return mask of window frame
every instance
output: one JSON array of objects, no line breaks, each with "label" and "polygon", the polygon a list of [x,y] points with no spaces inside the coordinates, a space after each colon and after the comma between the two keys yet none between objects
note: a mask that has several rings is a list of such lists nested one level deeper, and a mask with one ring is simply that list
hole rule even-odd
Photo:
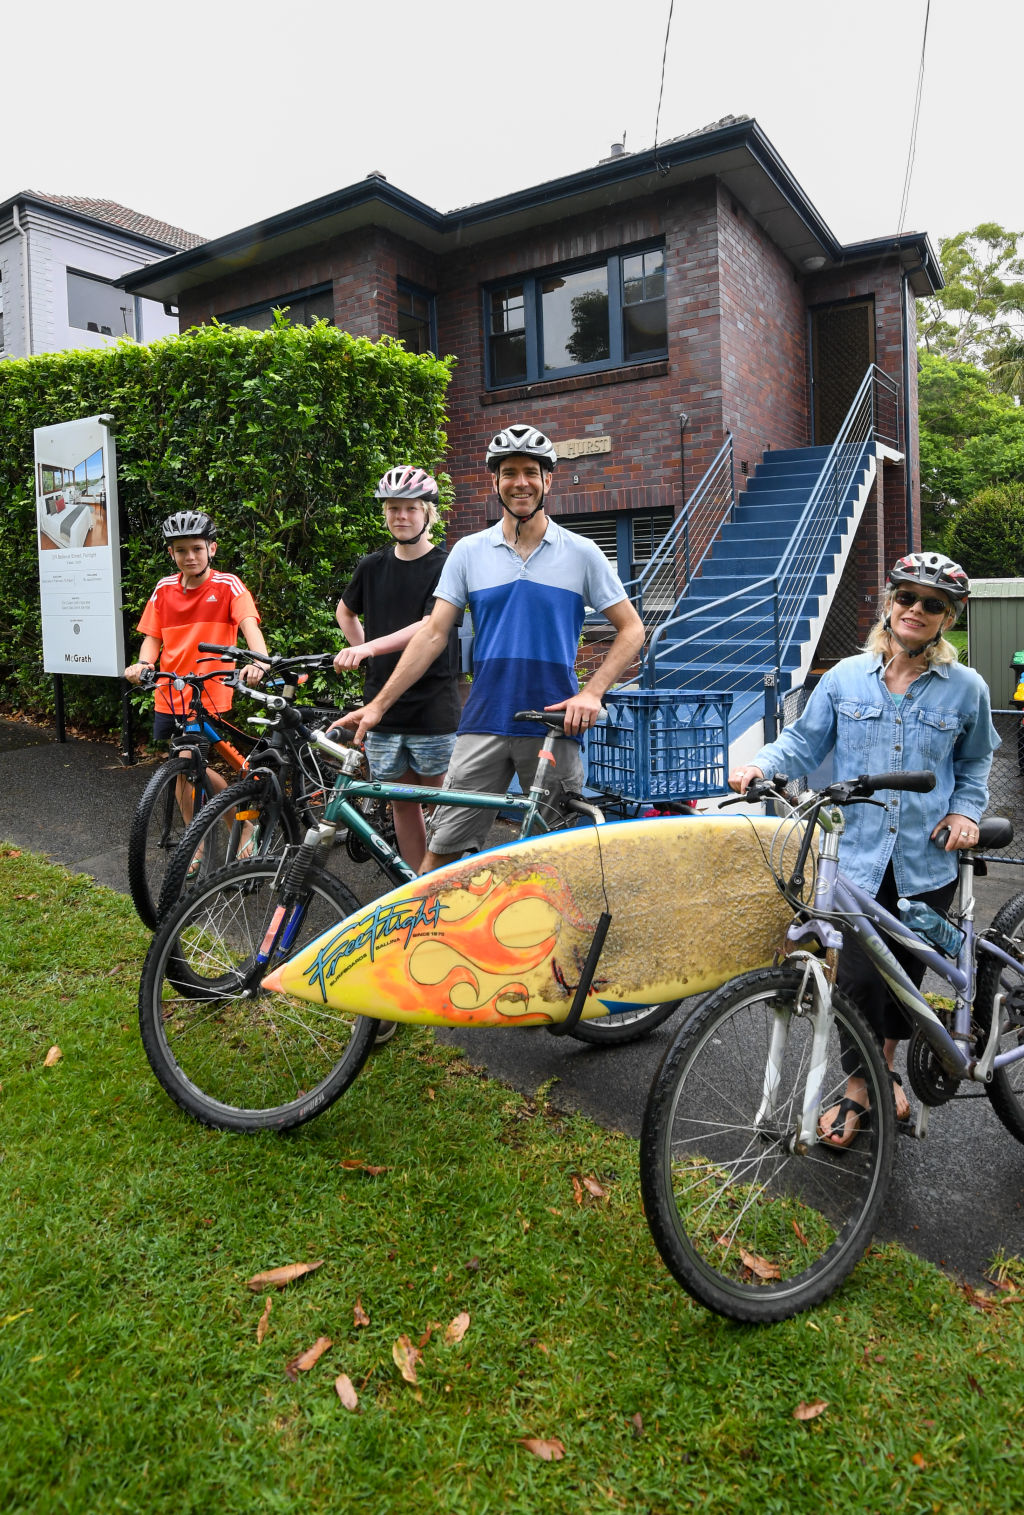
[{"label": "window frame", "polygon": [[[666,287],[663,297],[666,313],[664,346],[625,358],[623,279],[623,259],[653,251],[666,252],[665,238],[661,237],[614,249],[598,257],[579,258],[489,282],[482,287],[482,321],[484,340],[484,372],[486,389],[496,390],[624,368],[668,358],[667,268],[663,273]],[[544,338],[541,285],[549,278],[606,268],[608,290],[609,358],[547,370],[543,366],[543,348]],[[502,291],[522,286],[523,292],[526,372],[513,378],[497,379],[494,372],[493,337],[503,334],[492,332],[492,299]]]},{"label": "window frame", "polygon": [[[281,309],[288,311],[294,303],[306,300],[326,294],[333,296],[334,288],[333,281],[329,281],[291,291],[285,294],[219,313],[215,319],[225,324],[243,324],[244,318]],[[332,315],[331,324],[335,324]]]},{"label": "window frame", "polygon": [[[139,315],[137,299],[117,287],[114,280],[94,272],[66,265],[65,270],[65,291],[67,298],[67,312],[68,330],[73,331],[81,331],[92,336],[103,336],[113,340],[121,340],[126,336],[132,341],[139,341]],[[72,277],[95,285],[99,285],[130,302],[132,326],[132,331],[102,331],[96,321],[96,331],[87,326],[76,325],[72,320],[70,280]],[[118,303],[117,309],[121,314],[122,308]]]},{"label": "window frame", "polygon": [[[416,284],[408,279],[400,277],[396,280],[397,299],[396,304],[396,331],[398,323],[398,317],[401,312],[401,296],[410,295],[427,303],[428,346],[421,355],[430,354],[436,356],[438,352],[436,293]],[[414,312],[408,310],[406,313],[416,318]]]}]

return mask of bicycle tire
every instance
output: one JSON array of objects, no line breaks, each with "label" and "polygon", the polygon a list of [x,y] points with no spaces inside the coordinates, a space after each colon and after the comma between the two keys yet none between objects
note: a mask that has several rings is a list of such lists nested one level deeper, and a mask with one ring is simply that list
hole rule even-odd
[{"label": "bicycle tire", "polygon": [[[194,760],[182,756],[168,759],[153,775],[140,798],[132,820],[128,845],[127,868],[129,891],[139,917],[148,928],[155,929],[159,918],[158,904],[166,871],[187,828],[177,802],[176,787],[180,777],[194,777]],[[193,782],[193,815],[197,815],[207,799],[205,783],[196,788]]]},{"label": "bicycle tire", "polygon": [[[289,996],[239,990],[245,970],[252,962],[280,897],[276,862],[235,863],[177,901],[155,934],[144,965],[139,994],[139,1024],[144,1051],[161,1086],[182,1109],[204,1125],[242,1133],[265,1129],[287,1130],[301,1125],[330,1106],[356,1078],[372,1047],[378,1022],[371,1018],[345,1014]],[[283,956],[288,957],[331,925],[359,908],[356,899],[338,879],[315,867],[310,874],[302,923]],[[182,964],[188,967],[189,981],[181,985]]]},{"label": "bicycle tire", "polygon": [[[1005,1013],[998,1049],[1005,1052],[1024,1044],[1024,963],[1017,972],[985,954],[980,957],[974,1015],[979,1032],[978,1053],[983,1049],[988,1037],[996,994],[1014,992],[1021,1004]],[[996,1115],[1007,1130],[1020,1142],[1024,1142],[1024,1058],[1021,1061],[995,1071],[992,1080],[985,1088]],[[1018,894],[1005,902],[992,921],[989,932],[997,937],[1009,938],[1024,958],[1024,894]]]},{"label": "bicycle tire", "polygon": [[[796,1145],[814,1027],[806,1001],[796,1002],[803,974],[783,967],[741,975],[705,999],[682,1027],[662,1063],[649,1095],[641,1137],[641,1186],[648,1225],[663,1260],[684,1289],[708,1309],[738,1321],[761,1324],[785,1319],[824,1300],[838,1288],[867,1249],[886,1191],[895,1140],[895,1108],[881,1050],[862,1012],[835,990],[819,1107],[826,1111],[844,1096],[847,1077],[840,1060],[844,1046],[867,1082],[870,1109],[850,1147],[840,1150],[817,1140],[801,1152]],[[775,1114],[757,1123],[769,1072],[775,1079]],[[784,1047],[769,1060],[768,1048],[775,1021],[788,1034]]]},{"label": "bicycle tire", "polygon": [[597,1046],[609,1046],[624,1045],[644,1038],[667,1020],[681,1005],[682,1001],[678,1000],[640,1007],[591,1020],[580,1020],[568,1035],[582,1042]]},{"label": "bicycle tire", "polygon": [[[205,804],[185,831],[165,873],[156,909],[160,920],[181,895],[204,882],[222,868],[237,860],[238,850],[244,841],[252,861],[280,855],[286,846],[301,840],[306,828],[292,801],[285,795],[275,777],[257,772],[231,785]],[[244,826],[252,828],[246,836]]]}]

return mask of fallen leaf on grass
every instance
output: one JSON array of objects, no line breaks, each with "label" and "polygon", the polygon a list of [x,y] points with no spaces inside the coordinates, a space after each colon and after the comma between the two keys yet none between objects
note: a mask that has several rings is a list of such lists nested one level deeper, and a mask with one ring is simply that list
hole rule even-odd
[{"label": "fallen leaf on grass", "polygon": [[281,1289],[291,1282],[321,1267],[325,1261],[323,1259],[310,1263],[295,1263],[259,1273],[247,1280],[247,1287],[254,1292],[260,1292],[266,1288]]},{"label": "fallen leaf on grass", "polygon": [[422,1357],[422,1351],[413,1345],[409,1337],[403,1333],[393,1344],[392,1353],[393,1359],[405,1381],[415,1386],[418,1382],[416,1371],[416,1364]]},{"label": "fallen leaf on grass", "polygon": [[296,1380],[298,1372],[310,1370],[319,1359],[332,1345],[332,1339],[321,1335],[311,1347],[288,1362],[285,1367],[285,1373],[292,1381]]},{"label": "fallen leaf on grass", "polygon": [[344,1169],[362,1171],[373,1177],[378,1176],[388,1171],[387,1166],[371,1164],[361,1160],[351,1159],[342,1161],[338,1164]]},{"label": "fallen leaf on grass", "polygon": [[368,1326],[371,1320],[361,1304],[361,1298],[357,1296],[357,1299],[353,1308],[353,1324],[356,1328]]},{"label": "fallen leaf on grass", "polygon": [[460,1312],[446,1327],[444,1341],[449,1344],[455,1344],[462,1341],[470,1324],[470,1315],[466,1312]]},{"label": "fallen leaf on grass", "polygon": [[596,1199],[608,1199],[608,1193],[596,1178],[584,1176],[582,1182],[587,1191]]},{"label": "fallen leaf on grass", "polygon": [[912,1456],[911,1460],[913,1464],[919,1468],[923,1468],[926,1464],[924,1456],[920,1452],[916,1452]]},{"label": "fallen leaf on grass", "polygon": [[350,1378],[345,1374],[341,1374],[335,1381],[334,1387],[343,1406],[350,1411],[356,1411],[358,1407],[358,1395]]},{"label": "fallen leaf on grass", "polygon": [[739,1249],[741,1258],[744,1264],[756,1277],[767,1280],[776,1280],[781,1278],[780,1268],[763,1257],[750,1253],[741,1246]]},{"label": "fallen leaf on grass", "polygon": [[643,1422],[641,1413],[637,1411],[630,1419],[633,1435],[638,1438],[643,1435]]},{"label": "fallen leaf on grass", "polygon": [[802,1246],[807,1246],[809,1245],[807,1236],[800,1226],[795,1217],[791,1222],[793,1230]]},{"label": "fallen leaf on grass", "polygon": [[265,1302],[265,1306],[257,1326],[257,1343],[262,1344],[266,1334],[272,1309],[272,1298],[268,1295]]},{"label": "fallen leaf on grass", "polygon": [[576,1175],[572,1175],[572,1184],[575,1202],[578,1206],[582,1205],[583,1199],[583,1190],[579,1179]]},{"label": "fallen leaf on grass", "polygon": [[802,1401],[794,1408],[793,1417],[801,1421],[808,1421],[818,1417],[827,1409],[829,1401],[817,1400],[808,1403]]},{"label": "fallen leaf on grass", "polygon": [[44,1060],[44,1067],[52,1067],[62,1059],[62,1051],[58,1045],[54,1045],[49,1048]]},{"label": "fallen leaf on grass", "polygon": [[558,1461],[563,1459],[565,1455],[565,1447],[558,1438],[543,1439],[539,1438],[520,1438],[521,1445],[535,1456],[546,1461]]}]

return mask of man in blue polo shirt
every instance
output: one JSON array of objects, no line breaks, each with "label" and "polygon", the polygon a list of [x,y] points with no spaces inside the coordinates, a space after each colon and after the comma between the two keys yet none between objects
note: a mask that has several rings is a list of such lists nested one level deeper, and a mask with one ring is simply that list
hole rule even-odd
[{"label": "man in blue polo shirt", "polygon": [[[597,546],[550,521],[545,508],[557,455],[548,437],[528,424],[515,424],[498,433],[487,447],[486,462],[504,512],[498,524],[456,542],[436,587],[433,612],[407,647],[389,680],[366,706],[343,718],[360,739],[437,657],[460,613],[468,606],[474,629],[474,679],[462,716],[446,786],[476,792],[506,790],[515,770],[525,791],[532,781],[541,726],[514,722],[514,712],[526,708],[564,709],[566,738],[558,741],[549,802],[556,807],[563,789],[578,792],[584,781],[579,739],[600,715],[603,695],[625,671],[643,646],[644,627],[616,575]],[[487,811],[437,806],[421,871],[426,872],[482,845],[492,819]],[[604,614],[616,632],[605,659],[580,691],[574,669],[583,617],[588,606]]]}]

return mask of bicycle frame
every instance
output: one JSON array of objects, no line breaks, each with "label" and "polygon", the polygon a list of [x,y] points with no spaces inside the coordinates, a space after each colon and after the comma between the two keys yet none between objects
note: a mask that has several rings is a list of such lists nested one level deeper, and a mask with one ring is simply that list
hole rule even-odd
[{"label": "bicycle frame", "polygon": [[[954,1079],[988,1083],[996,1070],[1024,1058],[1024,1046],[997,1055],[1001,1016],[997,1005],[981,1057],[974,1057],[971,1017],[976,985],[976,955],[979,950],[1018,970],[1021,963],[987,937],[977,935],[974,926],[973,865],[966,856],[959,863],[957,920],[964,937],[955,963],[933,947],[839,870],[838,852],[844,821],[839,806],[820,811],[821,830],[814,898],[807,918],[793,923],[787,934],[788,957],[801,963],[814,982],[815,1046],[827,1036],[832,990],[822,963],[799,946],[806,937],[816,937],[828,953],[841,947],[842,936],[833,922],[821,917],[834,911],[847,915],[849,928],[906,1014],[931,1047],[944,1070]],[[950,1032],[897,960],[884,937],[897,942],[951,987],[956,998]],[[813,1077],[809,1075],[799,1138],[808,1145],[815,1140],[819,1090]],[[764,1114],[771,1110],[771,1070],[782,1049],[773,1045],[765,1078]],[[916,1135],[924,1135],[928,1106],[921,1104]]]},{"label": "bicycle frame", "polygon": [[[522,816],[522,835],[529,835],[536,821],[544,794],[544,780],[548,768],[554,764],[553,746],[559,735],[558,731],[548,730],[538,756],[537,768],[528,795],[471,792],[359,779],[343,771],[337,778],[334,792],[325,807],[324,818],[317,829],[322,843],[331,842],[339,825],[347,826],[369,848],[388,873],[399,882],[414,880],[419,875],[373,827],[352,802],[364,798],[418,802],[425,805],[458,805],[495,812],[512,811]],[[319,731],[310,734],[310,743],[344,763],[350,760],[353,749],[332,740]],[[604,818],[596,807],[586,807],[599,824]]]}]

